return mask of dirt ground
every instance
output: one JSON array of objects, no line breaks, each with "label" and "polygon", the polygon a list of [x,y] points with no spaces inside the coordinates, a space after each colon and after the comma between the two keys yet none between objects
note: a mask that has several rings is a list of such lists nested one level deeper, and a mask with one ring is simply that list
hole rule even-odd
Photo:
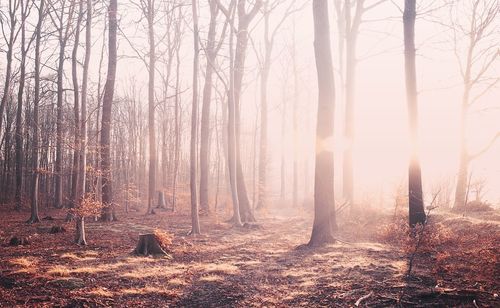
[{"label": "dirt ground", "polygon": [[[87,247],[73,245],[74,223],[64,224],[65,211],[43,210],[40,217],[52,216],[55,220],[45,220],[36,226],[23,223],[30,214],[0,211],[2,221],[0,228],[0,307],[24,306],[93,307],[173,306],[184,307],[334,307],[367,306],[373,307],[400,306],[500,307],[498,254],[500,234],[498,221],[486,221],[476,218],[439,219],[449,226],[458,226],[479,237],[474,228],[484,229],[494,239],[487,248],[472,246],[464,254],[453,254],[456,249],[446,248],[446,254],[429,251],[417,252],[412,276],[407,277],[408,252],[397,245],[378,240],[376,225],[364,221],[346,222],[337,237],[343,241],[317,249],[296,249],[300,245],[308,242],[312,221],[311,215],[303,213],[285,216],[267,214],[267,218],[258,219],[260,227],[255,229],[237,228],[208,217],[201,217],[203,236],[191,237],[186,235],[190,228],[189,215],[165,212],[145,217],[144,212],[118,213],[119,222],[110,223],[88,222]],[[157,228],[172,233],[174,237],[170,258],[137,257],[130,254],[134,248],[139,234],[150,232]],[[27,236],[29,241],[28,245],[8,246],[11,236]],[[487,267],[479,264],[480,270],[472,261],[478,255],[487,256]],[[47,231],[54,225],[63,226],[67,232],[51,234]],[[480,242],[471,238],[470,243]]]}]

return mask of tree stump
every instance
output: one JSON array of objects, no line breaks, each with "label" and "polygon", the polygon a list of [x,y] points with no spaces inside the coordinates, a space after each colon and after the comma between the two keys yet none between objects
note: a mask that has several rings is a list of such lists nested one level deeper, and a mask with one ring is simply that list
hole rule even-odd
[{"label": "tree stump", "polygon": [[29,245],[29,242],[27,238],[23,237],[17,237],[15,236],[11,238],[8,245],[11,246],[28,245]]},{"label": "tree stump", "polygon": [[132,253],[136,255],[149,256],[149,255],[158,256],[168,256],[167,252],[162,248],[154,233],[149,234],[143,234],[139,235],[139,240],[136,247]]},{"label": "tree stump", "polygon": [[54,234],[66,232],[66,229],[62,226],[52,226],[50,230],[49,231],[50,234]]}]

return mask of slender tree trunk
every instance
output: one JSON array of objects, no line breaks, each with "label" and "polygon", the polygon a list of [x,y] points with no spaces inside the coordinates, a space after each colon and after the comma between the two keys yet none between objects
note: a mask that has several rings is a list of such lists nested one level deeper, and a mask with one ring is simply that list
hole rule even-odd
[{"label": "slender tree trunk", "polygon": [[319,96],[318,103],[316,137],[316,156],[314,198],[314,220],[312,232],[309,245],[312,246],[320,245],[334,241],[332,233],[332,229],[336,229],[334,194],[334,163],[333,148],[335,93],[330,38],[328,11],[328,2],[323,0],[313,0],[314,32],[314,45],[318,82],[318,92]]},{"label": "slender tree trunk", "polygon": [[298,102],[299,98],[298,79],[298,75],[296,54],[295,31],[294,27],[294,33],[292,55],[293,66],[294,84],[294,94],[292,110],[293,148],[293,177],[292,200],[292,204],[295,209],[298,205],[298,153],[299,149],[298,142]]},{"label": "slender tree trunk", "polygon": [[[87,103],[88,81],[89,67],[92,43],[91,40],[92,14],[92,0],[87,0],[86,5],[86,30],[85,34],[86,38],[85,47],[85,56],[83,68],[82,88],[81,95],[81,110],[80,133],[80,149],[79,174],[76,192],[76,200],[78,203],[79,207],[82,207],[82,202],[86,197],[86,175],[87,153]],[[75,240],[78,245],[86,245],[85,220],[85,216],[81,214],[77,216],[76,223],[76,236]]]},{"label": "slender tree trunk", "polygon": [[212,0],[213,1],[209,1],[211,14],[208,34],[207,39],[207,44],[205,52],[207,58],[207,62],[205,74],[205,80],[203,92],[203,97],[201,119],[200,146],[200,205],[201,211],[207,213],[210,211],[208,198],[209,196],[208,181],[210,166],[209,160],[210,154],[209,148],[210,134],[210,110],[213,82],[213,68],[212,66],[215,61],[216,56],[215,45],[216,26],[217,20],[218,10],[216,2]]},{"label": "slender tree trunk", "polygon": [[[181,121],[180,106],[180,95],[179,91],[180,81],[180,41],[179,44],[176,48],[176,84],[175,105],[174,109],[175,115],[175,136],[174,163],[172,195],[172,210],[175,211],[176,205],[177,181],[180,155],[180,146],[181,134],[180,125]],[[180,22],[177,25],[176,31],[180,32]],[[178,9],[179,13],[179,18],[181,15],[181,9],[180,5]]]},{"label": "slender tree trunk", "polygon": [[259,158],[258,177],[259,175],[258,190],[258,200],[257,209],[265,208],[266,204],[267,192],[266,194],[267,184],[267,153],[268,131],[268,107],[267,96],[268,80],[271,62],[272,48],[272,44],[269,38],[269,25],[270,13],[268,7],[268,1],[264,5],[265,16],[264,17],[264,41],[265,51],[263,64],[261,70],[261,89],[260,98],[261,102],[260,111],[260,137]]},{"label": "slender tree trunk", "polygon": [[148,92],[148,121],[149,143],[149,174],[148,197],[148,206],[147,213],[151,214],[153,209],[153,205],[156,188],[156,165],[157,161],[156,146],[155,121],[155,92],[156,50],[154,32],[154,9],[152,1],[148,1],[147,4],[148,39],[149,43],[149,64],[148,69],[149,73]]},{"label": "slender tree trunk", "polygon": [[416,13],[416,0],[405,0],[405,6],[403,19],[404,25],[405,64],[405,74],[410,133],[411,153],[409,169],[409,223],[412,227],[419,223],[425,223],[426,218],[423,201],[421,171],[418,153],[418,112],[417,91],[416,76],[415,53],[414,32]]},{"label": "slender tree trunk", "polygon": [[283,107],[281,121],[281,151],[280,182],[280,197],[281,201],[285,201],[286,191],[286,174],[285,170],[286,166],[285,156],[286,158],[285,151],[286,151],[285,147],[286,117],[287,109],[286,86],[283,89],[283,101],[282,103]]},{"label": "slender tree trunk", "polygon": [[[80,133],[80,103],[77,64],[78,66],[78,53],[80,34],[80,28],[83,17],[83,1],[80,1],[77,22],[75,30],[74,46],[72,52],[72,76],[74,99],[74,144],[72,173],[71,190],[71,198],[70,207],[75,207],[79,201],[77,198],[77,193],[79,178],[80,176],[79,171],[81,138]],[[74,215],[68,213],[67,221],[72,220]]]},{"label": "slender tree trunk", "polygon": [[236,71],[233,45],[234,39],[234,8],[233,10],[231,20],[229,44],[230,58],[230,83],[228,97],[228,162],[228,166],[232,200],[233,206],[233,214],[232,221],[235,226],[242,226],[240,211],[238,189],[237,184],[236,139],[236,134],[235,127],[236,129],[235,106],[235,69]]},{"label": "slender tree trunk", "polygon": [[[466,80],[465,87],[462,99],[462,105],[460,121],[460,139],[459,160],[459,164],[455,194],[454,208],[457,207],[457,208],[465,206],[466,198],[467,182],[468,172],[470,160],[469,155],[467,151],[466,138],[467,114],[468,109],[470,90],[470,86]],[[466,71],[469,73],[469,70]]]},{"label": "slender tree trunk", "polygon": [[58,63],[57,86],[57,105],[56,138],[56,149],[55,172],[55,202],[54,206],[59,209],[63,207],[63,194],[62,187],[63,183],[62,172],[62,159],[63,151],[62,153],[63,125],[63,116],[62,112],[63,104],[63,76],[65,53],[65,43],[60,36],[59,57]]},{"label": "slender tree trunk", "polygon": [[198,120],[198,80],[199,58],[199,36],[198,23],[197,0],[192,0],[193,27],[194,35],[194,49],[193,72],[193,94],[192,103],[191,126],[190,160],[190,180],[191,202],[191,208],[192,228],[190,234],[195,235],[200,234],[200,230],[197,195],[197,187],[196,183],[197,179],[197,173],[196,169],[197,163],[196,154],[197,150]]},{"label": "slender tree trunk", "polygon": [[54,206],[57,208],[61,208],[64,206],[63,201],[63,139],[64,132],[63,121],[63,100],[64,90],[63,86],[65,54],[65,48],[69,37],[70,23],[71,22],[74,10],[75,2],[71,2],[69,5],[69,11],[67,15],[67,24],[64,26],[63,14],[64,16],[65,6],[63,5],[58,25],[59,55],[57,73],[57,110],[56,133],[56,150],[55,173],[55,201]]},{"label": "slender tree trunk", "polygon": [[28,4],[25,5],[23,0],[20,1],[21,10],[21,40],[20,44],[21,52],[19,86],[17,100],[16,122],[15,135],[15,145],[16,174],[15,181],[16,185],[15,192],[16,211],[20,211],[22,206],[23,169],[23,138],[22,125],[23,99],[25,83],[26,69],[26,56],[27,52],[25,44],[26,36],[25,26],[28,12],[27,13]]},{"label": "slender tree trunk", "polygon": [[268,118],[267,89],[268,78],[269,72],[269,63],[265,61],[265,66],[261,73],[261,87],[260,126],[260,138],[259,155],[258,178],[258,194],[257,198],[258,202],[256,208],[261,209],[266,207],[267,200],[267,164],[268,166],[267,160]]},{"label": "slender tree trunk", "polygon": [[33,126],[32,164],[31,202],[31,216],[27,223],[36,223],[40,222],[39,215],[39,147],[39,141],[40,137],[39,128],[39,115],[40,93],[40,54],[41,34],[41,30],[45,13],[45,0],[40,0],[38,11],[38,20],[36,29],[35,48],[34,89],[33,116],[32,120]]},{"label": "slender tree trunk", "polygon": [[[353,199],[354,195],[353,180],[353,159],[354,125],[354,89],[356,58],[355,60],[357,29],[356,25],[351,22],[351,9],[350,0],[346,0],[344,5],[346,26],[345,27],[346,56],[345,75],[345,112],[344,135],[346,142],[343,158],[343,196],[352,211],[353,207]],[[360,5],[358,2],[357,7]]]},{"label": "slender tree trunk", "polygon": [[3,92],[2,99],[0,103],[0,134],[1,132],[5,109],[7,102],[11,82],[12,72],[12,65],[14,44],[16,37],[16,30],[17,18],[16,20],[17,6],[13,8],[11,0],[9,2],[9,11],[10,29],[9,40],[7,44],[6,59],[6,65],[5,80]]},{"label": "slender tree trunk", "polygon": [[101,219],[105,221],[109,221],[116,220],[114,212],[112,186],[111,159],[110,136],[111,138],[111,116],[113,100],[116,73],[117,53],[117,0],[110,0],[108,9],[109,31],[108,69],[107,78],[104,91],[103,100],[102,125],[100,147],[102,174],[102,195],[103,209]]}]

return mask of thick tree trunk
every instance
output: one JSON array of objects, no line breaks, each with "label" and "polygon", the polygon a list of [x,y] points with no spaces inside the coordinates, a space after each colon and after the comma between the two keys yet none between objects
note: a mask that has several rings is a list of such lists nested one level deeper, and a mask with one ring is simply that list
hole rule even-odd
[{"label": "thick tree trunk", "polygon": [[190,180],[191,202],[191,208],[192,228],[190,234],[195,235],[200,234],[200,230],[197,195],[197,187],[196,183],[197,179],[197,170],[196,172],[197,163],[196,154],[197,150],[198,120],[198,80],[199,58],[199,38],[198,23],[197,0],[192,0],[192,5],[194,40],[194,49],[193,72],[193,92],[192,103],[191,126],[190,160]]},{"label": "thick tree trunk", "polygon": [[111,157],[110,141],[111,133],[111,116],[114,92],[115,79],[116,75],[117,51],[117,0],[109,0],[108,14],[109,24],[108,69],[107,78],[104,91],[103,102],[100,148],[102,175],[102,196],[103,208],[101,216],[101,220],[108,221],[116,220],[114,213],[112,186]]},{"label": "thick tree trunk", "polygon": [[416,76],[415,53],[414,31],[416,14],[416,0],[405,0],[405,7],[403,19],[404,27],[405,63],[406,88],[409,120],[411,149],[408,181],[409,187],[409,223],[412,227],[419,223],[425,223],[426,218],[423,201],[421,171],[418,153],[418,110],[417,93]]},{"label": "thick tree trunk", "polygon": [[316,139],[316,157],[315,176],[314,199],[314,219],[313,228],[309,244],[311,246],[320,245],[334,241],[332,230],[336,228],[334,196],[334,165],[333,148],[335,93],[333,71],[328,13],[328,2],[323,0],[313,0],[314,31],[315,35],[314,44],[318,82],[318,91],[319,97],[318,102]]},{"label": "thick tree trunk", "polygon": [[240,136],[241,121],[240,118],[240,102],[246,54],[246,50],[248,42],[248,35],[247,30],[249,21],[242,20],[240,18],[238,29],[235,55],[234,82],[234,96],[235,130],[236,162],[236,180],[238,195],[239,210],[242,222],[254,222],[255,219],[251,210],[242,167],[240,151],[241,151]]}]

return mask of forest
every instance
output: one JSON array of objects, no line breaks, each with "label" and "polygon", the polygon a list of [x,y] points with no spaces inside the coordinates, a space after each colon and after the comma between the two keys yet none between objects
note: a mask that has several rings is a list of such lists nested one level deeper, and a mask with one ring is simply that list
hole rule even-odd
[{"label": "forest", "polygon": [[500,0],[0,0],[0,307],[500,307],[500,69]]}]

